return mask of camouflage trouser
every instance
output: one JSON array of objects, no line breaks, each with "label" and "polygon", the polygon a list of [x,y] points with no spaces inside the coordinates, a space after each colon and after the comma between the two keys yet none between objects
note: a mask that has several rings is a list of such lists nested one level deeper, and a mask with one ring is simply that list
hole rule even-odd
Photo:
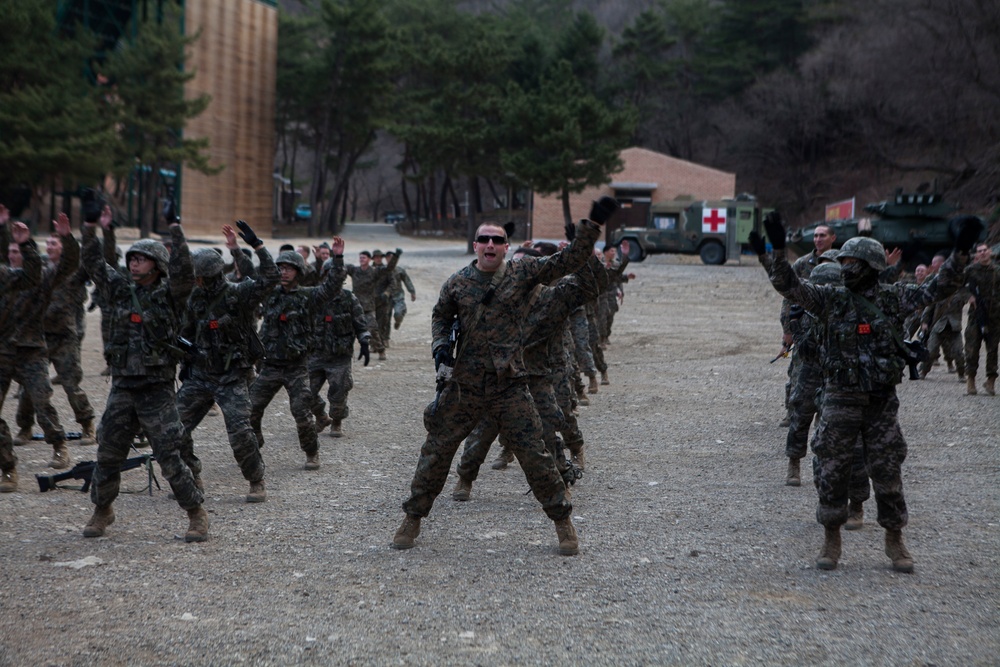
[{"label": "camouflage trouser", "polygon": [[[46,333],[47,355],[60,380],[76,420],[80,425],[95,418],[94,411],[86,394],[80,386],[83,377],[80,352],[79,337],[74,334],[70,336],[54,336]],[[18,428],[30,429],[35,419],[34,407],[28,392],[22,392],[17,408],[16,419]]]},{"label": "camouflage trouser", "polygon": [[813,442],[814,462],[814,478],[819,498],[816,515],[818,522],[828,527],[838,527],[847,520],[852,470],[859,438],[863,457],[874,489],[878,513],[878,523],[886,529],[899,529],[906,525],[908,517],[902,486],[901,467],[908,450],[897,419],[899,402],[894,389],[869,393],[827,390],[824,394],[820,421]]},{"label": "camouflage trouser", "polygon": [[370,334],[370,338],[369,343],[371,352],[376,353],[383,353],[386,349],[378,327],[378,323],[375,311],[366,311],[365,314],[366,325]]},{"label": "camouflage trouser", "polygon": [[196,372],[194,376],[184,381],[177,395],[177,409],[185,431],[180,447],[181,457],[195,475],[201,475],[202,465],[194,451],[193,431],[202,421],[216,402],[223,415],[230,446],[245,479],[251,482],[258,482],[264,478],[265,466],[259,448],[258,441],[250,422],[250,399],[245,376],[237,376],[224,384]]},{"label": "camouflage trouser", "polygon": [[396,328],[400,326],[407,312],[406,296],[405,292],[393,296],[392,303],[393,315]]},{"label": "camouflage trouser", "polygon": [[566,497],[565,485],[552,457],[542,441],[542,427],[526,384],[517,382],[499,386],[495,375],[490,373],[478,387],[450,382],[437,401],[436,411],[432,402],[424,411],[424,422],[428,432],[423,445],[411,485],[411,495],[402,505],[408,515],[426,517],[446,483],[451,463],[461,443],[484,417],[494,419],[499,427],[499,432],[510,445],[535,496],[550,519],[557,521],[570,515],[573,507]]},{"label": "camouflage trouser", "polygon": [[590,345],[590,330],[584,306],[573,311],[570,317],[570,327],[573,338],[575,355],[579,370],[589,377],[595,377],[597,372],[592,351]]},{"label": "camouflage trouser", "polygon": [[[16,355],[0,354],[0,411],[12,381],[19,382],[23,393],[30,397],[34,405],[38,406],[38,421],[44,432],[46,442],[54,446],[63,444],[65,440],[65,433],[59,421],[57,413],[51,402],[52,392],[48,372],[48,361],[42,349],[19,347]],[[5,421],[0,416],[0,469],[9,469],[14,467],[16,460],[13,453],[11,432]]]},{"label": "camouflage trouser", "polygon": [[794,349],[789,356],[790,361],[786,372],[787,376],[785,387],[785,409],[790,412],[792,408],[792,389],[796,383],[798,374],[802,364],[799,356]]},{"label": "camouflage trouser", "polygon": [[309,456],[318,453],[318,441],[316,427],[311,410],[312,396],[309,390],[306,366],[305,362],[288,365],[280,365],[264,361],[250,391],[251,413],[251,425],[261,448],[265,443],[261,429],[261,424],[264,411],[280,388],[284,387],[289,397],[290,409],[296,424],[298,437],[301,449]]},{"label": "camouflage trouser", "polygon": [[97,432],[98,448],[91,489],[91,502],[98,506],[109,506],[119,494],[122,463],[128,458],[134,435],[141,429],[146,435],[153,453],[181,508],[186,510],[196,508],[203,503],[203,494],[195,485],[192,472],[181,458],[180,449],[184,434],[184,429],[177,411],[176,396],[172,382],[155,382],[139,388],[130,389],[112,385]]},{"label": "camouflage trouser", "polygon": [[557,370],[552,377],[556,400],[562,413],[563,425],[560,430],[563,437],[564,445],[574,455],[580,451],[584,444],[582,433],[579,428],[578,421],[573,412],[575,406],[576,394],[572,380],[579,377],[568,365]]},{"label": "camouflage trouser", "polygon": [[383,345],[387,346],[390,340],[392,326],[393,304],[389,297],[382,296],[378,298],[375,314],[380,336],[382,339]]},{"label": "camouflage trouser", "polygon": [[985,344],[986,348],[986,376],[995,378],[998,374],[998,343],[1000,343],[1000,322],[992,322],[988,323],[987,335],[983,337],[980,332],[974,311],[970,315],[965,331],[965,365],[967,373],[974,376],[978,372],[980,353],[980,347]]},{"label": "camouflage trouser", "polygon": [[337,422],[350,416],[347,401],[349,391],[353,388],[352,365],[352,355],[341,357],[335,361],[328,361],[316,365],[309,363],[309,382],[311,397],[311,407],[313,415],[318,418],[326,413],[327,405],[320,397],[320,392],[324,383],[328,383],[327,399],[329,403],[329,417]]},{"label": "camouflage trouser", "polygon": [[[563,442],[555,432],[563,427],[563,414],[557,403],[554,390],[549,379],[532,376],[528,381],[529,391],[542,424],[543,440],[550,453],[553,457],[560,472],[566,469],[566,463]],[[492,418],[484,417],[465,441],[464,451],[456,471],[461,478],[472,481],[477,479],[479,470],[485,461],[493,442],[499,436],[504,451],[511,451],[513,446],[508,440],[508,434],[501,434],[500,428]]]},{"label": "camouflage trouser", "polygon": [[607,365],[605,361],[603,351],[599,345],[599,331],[596,316],[596,310],[591,303],[586,309],[589,332],[588,330],[588,340],[594,363],[596,370],[602,373],[606,373],[608,369]]},{"label": "camouflage trouser", "polygon": [[618,311],[617,294],[605,292],[598,299],[598,319],[600,338],[605,339],[610,337],[612,327],[615,314]]},{"label": "camouflage trouser", "polygon": [[921,372],[926,375],[930,370],[931,366],[938,356],[939,352],[943,352],[946,362],[954,362],[959,376],[965,376],[965,357],[961,332],[953,330],[948,326],[943,330],[939,331],[932,329],[927,342],[928,356],[926,361],[921,364]]}]

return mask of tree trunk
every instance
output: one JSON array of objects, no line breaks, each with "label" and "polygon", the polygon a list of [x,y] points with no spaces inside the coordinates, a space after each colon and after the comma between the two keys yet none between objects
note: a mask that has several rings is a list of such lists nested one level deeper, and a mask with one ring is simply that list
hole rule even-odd
[{"label": "tree trunk", "polygon": [[562,206],[565,224],[573,225],[572,212],[571,214],[569,199],[570,193],[568,189],[564,187],[561,196]]},{"label": "tree trunk", "polygon": [[478,204],[480,200],[480,188],[478,176],[470,176],[469,179],[470,190],[472,194],[472,200],[470,203],[468,214],[467,241],[467,253],[471,254],[474,253],[473,243],[475,239],[476,232],[479,226],[479,214],[480,210]]}]

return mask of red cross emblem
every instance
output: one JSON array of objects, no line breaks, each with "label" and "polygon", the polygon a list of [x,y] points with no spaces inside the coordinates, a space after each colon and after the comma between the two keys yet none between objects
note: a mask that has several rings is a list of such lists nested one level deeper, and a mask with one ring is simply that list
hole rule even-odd
[{"label": "red cross emblem", "polygon": [[726,229],[726,209],[704,209],[703,214],[702,229],[703,233],[725,233]]}]

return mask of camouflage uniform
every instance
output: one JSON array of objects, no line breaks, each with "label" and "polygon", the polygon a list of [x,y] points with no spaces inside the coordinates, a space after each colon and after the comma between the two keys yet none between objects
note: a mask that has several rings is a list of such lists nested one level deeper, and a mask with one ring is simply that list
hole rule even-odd
[{"label": "camouflage uniform", "polygon": [[397,252],[391,258],[385,266],[379,266],[369,265],[367,269],[352,265],[346,265],[345,270],[352,280],[352,290],[364,309],[368,330],[371,336],[371,351],[383,355],[386,349],[380,333],[376,313],[379,303],[380,297],[390,285],[399,257]]},{"label": "camouflage uniform", "polygon": [[355,338],[361,343],[369,341],[370,337],[363,308],[359,300],[350,290],[342,289],[338,295],[318,307],[314,316],[313,339],[308,364],[310,391],[312,398],[312,411],[318,422],[322,422],[326,414],[327,406],[319,395],[324,383],[328,383],[329,418],[333,420],[335,426],[350,415],[347,400],[349,391],[353,388],[352,367]]},{"label": "camouflage uniform", "polygon": [[[156,260],[161,275],[152,285],[144,286],[134,282],[104,260],[102,249],[91,227],[84,226],[84,259],[95,285],[106,295],[110,330],[104,353],[112,374],[111,388],[98,430],[98,449],[91,489],[91,500],[98,508],[109,507],[119,494],[121,465],[128,457],[135,432],[143,431],[180,507],[190,512],[200,508],[204,498],[190,470],[179,454],[185,431],[177,411],[174,384],[177,362],[182,353],[176,346],[179,316],[193,287],[193,276],[189,250],[180,225],[171,225],[171,248],[168,265]],[[128,253],[162,252],[154,241],[138,241]]]},{"label": "camouflage uniform", "polygon": [[[189,298],[180,333],[198,349],[187,363],[187,375],[177,395],[178,412],[184,427],[181,455],[196,477],[200,476],[202,464],[194,452],[193,431],[216,402],[224,416],[229,442],[244,478],[252,484],[263,480],[265,468],[256,436],[250,422],[250,403],[247,374],[260,355],[254,315],[263,297],[278,281],[278,272],[269,252],[262,246],[256,250],[260,263],[257,279],[247,278],[238,283],[231,282],[221,275],[221,257],[219,275],[204,278],[205,287],[195,287]],[[248,264],[252,264],[239,248],[231,251],[242,275],[250,275]],[[215,251],[202,249],[201,254]]]},{"label": "camouflage uniform", "polygon": [[[78,269],[80,261],[80,246],[72,234],[60,237],[63,244],[63,254],[58,266],[47,266],[42,271],[40,283],[32,289],[18,292],[9,292],[0,296],[0,407],[13,379],[21,385],[22,393],[28,395],[34,405],[38,407],[38,421],[44,431],[46,442],[53,446],[54,455],[50,466],[58,468],[68,467],[69,459],[65,446],[65,435],[56,411],[51,402],[52,395],[43,329],[45,313],[54,289],[63,283]],[[0,228],[0,252],[6,258],[9,244],[6,227]],[[3,427],[5,441],[8,431]]]},{"label": "camouflage uniform", "polygon": [[[265,296],[263,303],[263,321],[261,334],[265,355],[260,367],[260,371],[251,388],[251,423],[261,448],[265,443],[261,430],[262,414],[280,388],[284,387],[289,397],[290,407],[296,426],[300,447],[311,461],[318,456],[318,443],[316,426],[312,413],[312,395],[309,390],[307,361],[316,311],[341,291],[345,277],[341,257],[335,258],[334,267],[317,286],[287,288],[279,284]],[[282,264],[283,253],[276,261]]]},{"label": "camouflage uniform", "polygon": [[921,364],[921,377],[926,377],[934,361],[938,358],[939,352],[943,350],[945,359],[949,363],[954,360],[959,379],[964,380],[965,370],[965,360],[962,344],[962,312],[969,299],[969,291],[963,288],[947,299],[925,309],[920,324],[927,325],[930,333],[927,340],[928,358]]},{"label": "camouflage uniform", "polygon": [[570,316],[570,329],[573,337],[575,358],[580,371],[589,378],[596,378],[597,370],[593,353],[590,346],[590,330],[585,306],[581,306],[573,311]]},{"label": "camouflage uniform", "polygon": [[413,300],[416,298],[415,288],[405,268],[397,267],[393,274],[393,282],[391,291],[394,322],[394,328],[399,329],[404,318],[407,312],[406,293],[408,292]]},{"label": "camouflage uniform", "polygon": [[[22,255],[22,269],[14,269],[6,264],[7,258],[6,247],[9,243],[9,233],[7,225],[1,225],[0,230],[0,286],[0,300],[6,301],[16,295],[16,293],[36,287],[41,282],[41,260],[34,242],[29,240],[19,245]],[[13,452],[12,435],[6,422],[0,416],[0,472],[4,473],[3,483],[10,483],[9,490],[13,491],[16,487],[16,481],[11,483],[7,480],[14,472],[17,460]],[[4,397],[9,388],[10,378],[5,370],[0,370],[6,378],[0,388],[0,411],[2,411]]]},{"label": "camouflage uniform", "polygon": [[569,518],[572,507],[566,496],[565,484],[542,440],[542,426],[527,387],[527,374],[522,357],[524,305],[536,285],[549,283],[581,267],[592,253],[593,244],[600,232],[600,226],[586,221],[579,226],[576,240],[566,249],[549,257],[505,262],[497,273],[484,273],[478,270],[476,261],[451,276],[443,286],[432,316],[433,348],[435,353],[448,346],[453,319],[457,317],[462,327],[462,335],[452,377],[438,398],[424,412],[424,423],[428,431],[411,485],[411,495],[403,504],[404,512],[410,517],[426,517],[446,481],[451,462],[459,446],[485,415],[498,422],[501,434],[508,439],[535,496],[550,519],[558,522]]},{"label": "camouflage uniform", "polygon": [[[965,364],[968,375],[973,378],[978,372],[981,346],[986,345],[986,377],[995,379],[998,374],[998,344],[1000,344],[1000,267],[994,262],[985,266],[977,262],[970,265],[966,270],[965,281],[976,300],[975,308],[970,308],[965,334]],[[980,333],[979,320],[981,311],[985,313],[987,332],[985,336]]]},{"label": "camouflage uniform", "polygon": [[800,280],[785,259],[783,251],[776,251],[770,278],[775,289],[791,302],[798,303],[823,323],[826,354],[823,360],[824,391],[822,412],[813,443],[815,480],[819,497],[817,521],[830,529],[838,528],[847,520],[849,488],[855,445],[859,436],[863,439],[864,454],[875,491],[879,524],[888,530],[897,531],[906,525],[908,516],[902,488],[901,465],[906,455],[906,444],[897,420],[898,402],[895,387],[901,380],[905,364],[898,350],[893,333],[894,327],[897,332],[908,314],[950,294],[960,285],[960,275],[956,269],[965,259],[957,254],[942,266],[938,276],[920,286],[876,284],[861,295],[877,306],[888,320],[869,312],[846,287],[811,285]]}]

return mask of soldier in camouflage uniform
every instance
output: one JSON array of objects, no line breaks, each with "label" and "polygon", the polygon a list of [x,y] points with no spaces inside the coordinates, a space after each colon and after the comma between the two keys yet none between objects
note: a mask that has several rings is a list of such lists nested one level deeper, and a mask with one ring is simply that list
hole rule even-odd
[{"label": "soldier in camouflage uniform", "polygon": [[[186,377],[177,396],[178,413],[184,426],[181,456],[197,479],[201,477],[202,463],[195,454],[192,433],[216,402],[224,416],[229,442],[244,477],[250,484],[246,502],[263,502],[267,499],[264,478],[265,468],[256,436],[250,422],[250,403],[247,373],[261,352],[256,330],[255,313],[263,297],[278,283],[278,271],[268,251],[247,223],[239,220],[240,237],[256,251],[260,264],[257,279],[248,278],[238,283],[232,283],[223,276],[224,259],[212,249],[198,250],[192,258],[197,285],[191,294],[181,327],[181,335],[195,346],[196,350],[187,362]],[[249,275],[251,262],[239,248],[233,228],[226,224],[223,228],[227,246],[242,274]]]},{"label": "soldier in camouflage uniform", "polygon": [[[92,479],[91,498],[96,510],[82,532],[85,537],[101,537],[116,518],[112,504],[119,494],[121,465],[128,456],[136,431],[142,429],[179,505],[189,516],[189,526],[184,539],[188,542],[202,542],[208,539],[209,517],[202,506],[203,494],[180,454],[184,428],[177,411],[174,384],[177,363],[183,354],[177,346],[180,314],[186,303],[194,282],[190,255],[182,229],[170,205],[165,215],[170,229],[171,249],[169,253],[162,243],[149,239],[142,239],[133,244],[125,254],[130,276],[124,276],[104,261],[101,245],[95,237],[95,223],[84,224],[84,259],[95,285],[106,295],[111,327],[104,354],[112,373],[111,388],[99,427],[97,460]],[[110,217],[109,208],[103,214]]]},{"label": "soldier in camouflage uniform", "polygon": [[[585,306],[581,306],[571,313],[570,320],[570,328],[574,343],[575,360],[579,369],[589,380],[588,393],[594,394],[598,393],[597,369],[590,343],[590,329]],[[578,386],[578,397],[581,405],[589,405],[589,400]]]},{"label": "soldier in camouflage uniform", "polygon": [[359,265],[347,265],[345,269],[352,280],[352,291],[361,303],[367,320],[367,327],[371,336],[370,343],[371,351],[379,354],[379,360],[386,360],[385,347],[379,331],[376,313],[379,303],[379,297],[389,286],[401,252],[398,248],[386,266],[375,267],[371,263],[372,253],[366,250],[359,253]]},{"label": "soldier in camouflage uniform", "polygon": [[[385,285],[385,289],[377,294],[377,302],[375,314],[378,328],[378,335],[387,350],[390,346],[390,341],[392,318],[392,291],[395,280],[395,268],[391,277]],[[386,254],[376,248],[372,253],[372,267],[376,269],[383,269],[387,266],[384,262]]]},{"label": "soldier in camouflage uniform", "polygon": [[[93,445],[96,441],[94,411],[85,392],[80,386],[83,375],[81,361],[81,347],[84,304],[87,298],[86,285],[90,278],[84,266],[79,266],[72,274],[54,288],[43,322],[45,345],[48,359],[54,368],[81,429],[80,445]],[[21,392],[16,417],[20,432],[18,437],[30,442],[35,416],[34,408],[29,392]],[[54,232],[47,239],[46,248],[50,264],[54,266],[60,263],[63,250],[60,236]]]},{"label": "soldier in camouflage uniform", "polygon": [[[45,313],[54,289],[61,284],[77,270],[80,261],[79,244],[70,232],[69,218],[61,213],[54,225],[64,247],[60,263],[43,268],[40,283],[32,289],[0,295],[0,406],[8,390],[11,380],[17,381],[38,409],[38,420],[43,429],[46,441],[54,448],[49,466],[59,470],[69,467],[70,458],[65,442],[65,434],[51,400],[52,390],[49,378],[43,327]],[[0,253],[9,257],[10,265],[15,268],[22,266],[23,260],[20,243],[10,244],[6,224],[0,227]]]},{"label": "soldier in camouflage uniform", "polygon": [[965,365],[967,373],[967,395],[977,394],[975,379],[979,367],[980,347],[986,345],[986,362],[985,369],[987,378],[983,388],[988,395],[995,395],[995,383],[998,373],[998,344],[1000,344],[1000,268],[993,261],[990,247],[984,243],[977,246],[974,263],[966,270],[965,282],[971,294],[968,321],[965,331]]},{"label": "soldier in camouflage uniform", "polygon": [[[906,444],[900,429],[897,416],[899,402],[895,390],[905,367],[899,331],[907,314],[952,294],[961,284],[960,271],[968,260],[968,251],[982,228],[977,220],[962,220],[954,254],[942,267],[938,276],[921,286],[879,284],[879,273],[887,267],[884,248],[872,238],[853,237],[842,248],[837,260],[841,263],[844,286],[814,285],[799,280],[785,258],[785,230],[776,211],[765,218],[765,227],[775,252],[769,278],[775,289],[791,302],[799,304],[822,323],[825,354],[823,361],[824,389],[822,411],[813,444],[814,476],[819,496],[817,519],[825,528],[825,541],[815,565],[820,569],[836,569],[841,553],[840,529],[849,516],[848,500],[851,471],[857,437],[862,437],[865,458],[875,491],[879,524],[886,528],[885,549],[895,571],[913,572],[913,560],[903,543],[902,530],[908,517],[902,486],[901,465],[906,455]],[[763,258],[767,246],[755,231],[750,237],[751,246]]]},{"label": "soldier in camouflage uniform", "polygon": [[335,257],[334,266],[318,286],[300,287],[297,280],[305,273],[305,262],[298,253],[291,251],[281,252],[276,259],[281,283],[265,296],[263,304],[263,322],[261,333],[265,354],[259,373],[251,388],[251,423],[261,448],[265,443],[261,429],[263,413],[279,389],[284,387],[289,397],[290,409],[295,420],[300,447],[306,455],[305,470],[316,470],[320,467],[317,431],[312,412],[312,395],[309,390],[307,361],[312,335],[312,328],[316,310],[341,291],[345,277],[341,261],[335,256],[342,256],[343,240],[335,237],[333,245]]},{"label": "soldier in camouflage uniform", "polygon": [[[391,294],[394,323],[393,328],[398,330],[407,312],[406,299],[406,293],[409,293],[411,301],[415,301],[416,297],[415,288],[406,270],[397,266],[394,272],[390,294]],[[390,261],[394,252],[390,251],[386,253]]]},{"label": "soldier in camouflage uniform", "polygon": [[[42,275],[40,258],[27,226],[20,222],[13,223],[8,231],[9,211],[5,206],[0,205],[0,235],[5,238],[9,235],[20,250],[21,268],[14,268],[0,260],[0,299],[5,301],[20,292],[31,289],[39,285]],[[11,433],[6,422],[0,416],[0,493],[9,493],[17,490],[18,480],[16,468],[17,459],[14,454]],[[9,387],[10,380],[6,368],[13,361],[0,356],[0,372],[5,378],[0,389],[0,410],[2,410],[3,398]],[[0,257],[6,260],[8,253],[3,253]]]},{"label": "soldier in camouflage uniform", "polygon": [[[358,359],[364,359],[365,367],[370,363],[369,334],[363,308],[357,298],[350,290],[342,289],[339,294],[317,307],[314,318],[313,337],[308,364],[312,408],[319,432],[329,424],[331,437],[343,437],[342,422],[350,415],[347,401],[348,393],[353,387],[352,362],[355,338],[360,344],[360,354]],[[324,383],[328,383],[329,416],[326,404],[319,395]],[[334,259],[328,259],[323,271],[333,270]]]},{"label": "soldier in camouflage uniform", "polygon": [[920,377],[925,379],[942,349],[949,368],[954,360],[960,382],[965,380],[965,363],[961,328],[963,308],[970,298],[967,288],[962,288],[949,298],[924,309],[919,326],[925,336],[929,330],[929,335],[927,339],[928,357],[921,365]]},{"label": "soldier in camouflage uniform", "polygon": [[[509,440],[534,494],[556,526],[561,555],[578,554],[578,540],[570,516],[572,507],[565,494],[565,484],[542,440],[542,427],[527,387],[522,352],[523,307],[536,285],[549,283],[581,267],[591,255],[602,225],[619,205],[609,197],[595,203],[588,221],[582,221],[575,242],[561,252],[547,258],[526,258],[517,262],[504,262],[508,246],[506,232],[500,225],[480,225],[474,246],[478,259],[453,275],[443,286],[432,316],[433,354],[437,370],[454,365],[454,372],[441,393],[424,412],[424,422],[428,432],[411,485],[411,496],[402,504],[406,516],[393,538],[393,549],[412,548],[419,531],[421,518],[429,514],[434,500],[444,487],[452,460],[460,444],[485,414],[495,419]],[[450,334],[456,317],[463,333],[453,362],[451,355]]]}]

